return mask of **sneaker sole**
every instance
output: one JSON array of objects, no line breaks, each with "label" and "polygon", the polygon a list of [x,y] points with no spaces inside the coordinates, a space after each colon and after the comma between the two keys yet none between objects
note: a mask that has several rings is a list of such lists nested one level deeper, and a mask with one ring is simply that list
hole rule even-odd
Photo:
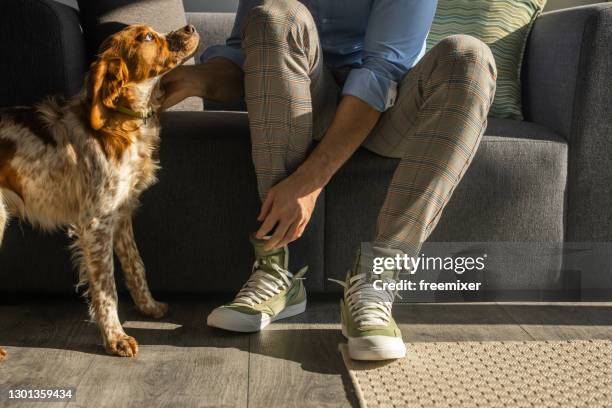
[{"label": "sneaker sole", "polygon": [[291,317],[305,312],[307,302],[305,299],[302,303],[295,304],[287,307],[277,315],[272,317],[264,313],[257,315],[251,315],[224,308],[216,308],[207,318],[207,325],[226,330],[236,332],[242,332],[246,333],[257,332],[263,329],[271,323],[275,321]]},{"label": "sneaker sole", "polygon": [[387,343],[382,347],[373,347],[369,344],[360,344],[360,338],[351,338],[346,331],[343,324],[342,329],[342,334],[348,341],[348,345],[349,357],[354,360],[369,361],[377,361],[404,358],[406,355],[406,346],[401,338],[385,336],[371,336],[370,339],[380,340],[381,343]]}]

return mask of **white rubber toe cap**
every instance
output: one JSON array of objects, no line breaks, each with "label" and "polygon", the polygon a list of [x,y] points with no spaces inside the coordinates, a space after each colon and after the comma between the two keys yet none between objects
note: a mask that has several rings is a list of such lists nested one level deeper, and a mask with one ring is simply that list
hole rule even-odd
[{"label": "white rubber toe cap", "polygon": [[355,360],[364,360],[373,361],[403,358],[406,354],[406,347],[403,341],[400,337],[381,336],[366,336],[360,337],[348,338],[349,356]]},{"label": "white rubber toe cap", "polygon": [[247,333],[260,331],[274,321],[294,316],[305,312],[307,303],[305,298],[301,303],[295,304],[287,307],[275,316],[271,316],[265,313],[251,314],[245,313],[232,309],[223,307],[219,307],[213,310],[207,317],[207,325],[235,332],[245,332]]},{"label": "white rubber toe cap", "polygon": [[255,314],[249,314],[240,312],[229,308],[220,307],[213,310],[207,317],[207,325],[231,331],[240,332],[255,332],[259,331],[265,327],[270,323],[270,316],[263,313]]}]

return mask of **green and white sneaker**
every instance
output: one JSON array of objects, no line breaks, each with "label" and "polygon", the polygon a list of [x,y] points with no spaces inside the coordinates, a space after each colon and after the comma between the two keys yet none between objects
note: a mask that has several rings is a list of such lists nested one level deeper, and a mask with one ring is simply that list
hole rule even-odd
[{"label": "green and white sneaker", "polygon": [[374,289],[374,281],[381,280],[379,288],[385,283],[394,282],[397,278],[397,271],[386,271],[379,275],[372,274],[372,256],[394,256],[399,252],[383,248],[371,247],[367,244],[362,244],[353,271],[348,272],[345,282],[334,280],[345,288],[343,298],[340,303],[341,313],[342,334],[348,339],[349,356],[356,360],[382,360],[402,358],[406,356],[406,348],[400,331],[391,314],[395,291]]},{"label": "green and white sneaker", "polygon": [[288,271],[289,255],[287,247],[271,251],[263,251],[264,240],[259,240],[252,237],[251,241],[254,247],[255,259],[251,276],[238,293],[232,302],[214,309],[207,318],[207,325],[236,332],[256,332],[264,328],[274,321],[300,314],[305,311],[307,302],[305,289],[302,279],[308,267],[303,268],[294,275]]}]

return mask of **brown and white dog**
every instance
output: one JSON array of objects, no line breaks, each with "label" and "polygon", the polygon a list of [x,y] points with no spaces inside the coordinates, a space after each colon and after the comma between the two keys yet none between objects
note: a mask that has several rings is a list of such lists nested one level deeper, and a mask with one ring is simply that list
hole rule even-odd
[{"label": "brown and white dog", "polygon": [[[0,111],[0,245],[9,216],[16,216],[44,229],[68,226],[75,239],[74,248],[79,269],[80,284],[87,284],[91,316],[99,326],[107,353],[129,357],[138,355],[137,341],[125,333],[119,321],[113,267],[113,249],[119,258],[128,288],[137,308],[146,315],[158,318],[167,313],[167,305],[156,301],[151,295],[145,276],[145,269],[134,240],[131,215],[138,204],[139,195],[156,181],[155,173],[158,168],[157,153],[160,131],[158,116],[162,94],[159,85],[161,77],[193,55],[199,43],[199,36],[191,25],[167,34],[160,34],[145,25],[130,26],[110,37],[103,43],[85,81],[84,91],[66,103],[49,100],[31,108],[18,108]],[[0,361],[7,353],[0,348]]]}]

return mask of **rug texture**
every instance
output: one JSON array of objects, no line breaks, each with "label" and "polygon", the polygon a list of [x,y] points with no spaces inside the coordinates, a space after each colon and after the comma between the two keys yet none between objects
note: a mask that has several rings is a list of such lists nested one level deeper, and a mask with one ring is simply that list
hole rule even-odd
[{"label": "rug texture", "polygon": [[612,406],[612,341],[562,341],[488,342],[440,342],[407,344],[408,350],[406,358],[390,362],[359,362],[349,359],[347,345],[341,344],[340,349],[362,407],[405,407],[409,408],[434,407],[606,407]]}]

